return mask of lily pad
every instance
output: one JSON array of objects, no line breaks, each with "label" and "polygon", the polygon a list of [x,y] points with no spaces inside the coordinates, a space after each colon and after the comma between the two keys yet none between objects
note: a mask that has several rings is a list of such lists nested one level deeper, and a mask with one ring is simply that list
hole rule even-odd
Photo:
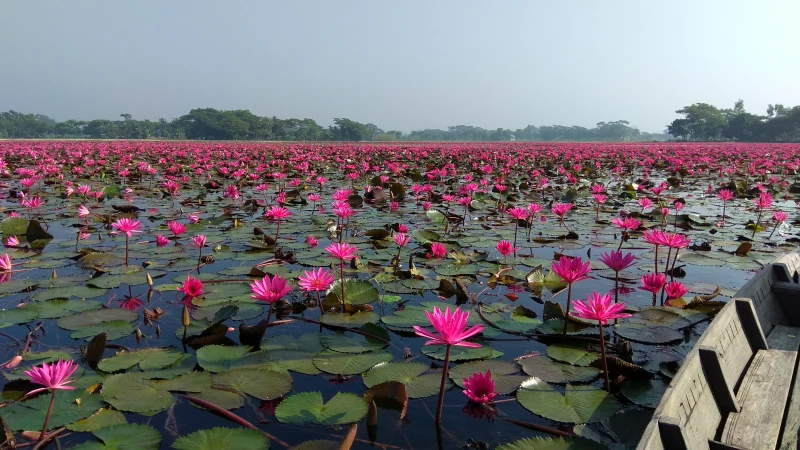
[{"label": "lily pad", "polygon": [[137,374],[120,374],[110,376],[104,381],[101,393],[104,400],[119,410],[131,412],[146,413],[161,411],[169,407],[173,400],[173,396],[165,389],[154,387],[150,381],[143,378]]},{"label": "lily pad", "polygon": [[590,363],[599,358],[598,354],[586,351],[581,349],[556,345],[548,346],[547,353],[552,359],[577,366],[589,366]]},{"label": "lily pad", "polygon": [[183,354],[176,349],[168,348],[154,348],[150,349],[143,349],[131,352],[122,352],[110,358],[102,360],[97,366],[102,370],[108,372],[114,372],[122,370],[128,370],[138,365],[141,371],[160,369],[172,365],[182,358]]},{"label": "lily pad", "polygon": [[215,450],[224,449],[251,450],[267,450],[270,446],[270,441],[265,437],[263,433],[257,430],[242,428],[224,428],[218,427],[207,430],[200,430],[178,439],[172,444],[172,448],[178,450]]},{"label": "lily pad", "polygon": [[280,397],[290,391],[292,387],[292,378],[287,374],[282,372],[278,372],[254,368],[237,368],[217,374],[213,378],[213,387],[218,389],[227,390],[231,390],[252,396],[261,400],[269,400]]},{"label": "lily pad", "polygon": [[355,354],[334,352],[336,351],[326,350],[315,356],[313,361],[315,366],[323,372],[341,375],[352,375],[361,373],[366,371],[378,364],[384,362],[390,362],[393,358],[392,354],[384,351]]},{"label": "lily pad", "polygon": [[570,382],[587,382],[592,380],[602,373],[599,369],[590,366],[586,367],[558,363],[544,357],[538,356],[524,358],[519,360],[520,365],[525,373],[551,383],[564,384]]},{"label": "lily pad", "polygon": [[320,336],[320,341],[324,347],[336,352],[345,353],[362,353],[380,350],[388,346],[388,343],[374,339],[359,337],[350,337],[340,332],[335,334],[328,334]]},{"label": "lily pad", "polygon": [[544,381],[533,377],[522,385],[517,392],[517,398],[520,404],[533,413],[555,421],[570,423],[589,423],[598,422],[613,415],[622,405],[611,395],[605,391],[587,386],[575,386],[567,384],[564,396],[554,390]]},{"label": "lily pad", "polygon": [[157,450],[160,448],[161,436],[159,432],[150,426],[135,424],[121,424],[100,429],[93,431],[94,436],[103,442],[90,442],[77,445],[73,449],[86,450]]},{"label": "lily pad", "polygon": [[406,391],[409,398],[422,398],[438,394],[442,376],[438,373],[423,375],[422,374],[431,368],[427,364],[408,362],[410,363],[382,363],[377,365],[364,374],[363,379],[365,385],[369,388],[385,382],[394,381],[402,383],[406,386]]},{"label": "lily pad", "polygon": [[658,377],[650,379],[633,379],[627,380],[621,389],[622,394],[630,401],[638,405],[654,409],[656,408],[669,384]]},{"label": "lily pad", "polygon": [[[48,427],[54,428],[68,425],[93,415],[103,404],[103,399],[98,395],[92,395],[85,391],[62,391],[56,393],[56,399]],[[36,430],[41,428],[51,400],[51,395],[40,395],[25,401],[13,403],[4,408],[0,409],[0,416],[12,430]],[[75,401],[80,397],[80,405]]]},{"label": "lily pad", "polygon": [[[353,305],[361,305],[371,303],[379,299],[379,291],[368,281],[350,279],[346,279],[344,283],[344,292],[346,303]],[[341,291],[342,285],[340,279],[331,284],[326,293],[326,300],[341,303]]]},{"label": "lily pad", "polygon": [[338,425],[357,422],[367,415],[368,404],[359,396],[348,393],[338,393],[325,404],[321,392],[306,392],[293,395],[282,401],[275,410],[275,416],[282,423],[303,424]]}]

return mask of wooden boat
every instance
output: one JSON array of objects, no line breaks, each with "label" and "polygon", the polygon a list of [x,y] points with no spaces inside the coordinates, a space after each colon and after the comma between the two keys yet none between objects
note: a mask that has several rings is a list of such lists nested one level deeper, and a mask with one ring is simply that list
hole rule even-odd
[{"label": "wooden boat", "polygon": [[798,278],[800,253],[789,253],[778,258],[749,281],[717,315],[686,358],[665,392],[638,445],[637,450],[754,449],[796,449],[800,424],[800,378],[797,373],[800,344],[800,286]]}]

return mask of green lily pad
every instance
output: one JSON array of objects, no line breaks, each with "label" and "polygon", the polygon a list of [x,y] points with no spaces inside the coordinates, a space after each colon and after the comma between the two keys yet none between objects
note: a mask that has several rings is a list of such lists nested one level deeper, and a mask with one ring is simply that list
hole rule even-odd
[{"label": "green lily pad", "polygon": [[410,398],[422,398],[438,394],[442,377],[441,374],[435,374],[421,375],[431,368],[427,364],[408,362],[410,363],[382,363],[377,365],[364,374],[363,379],[365,385],[369,388],[385,382],[394,381],[402,383],[406,386],[407,394]]},{"label": "green lily pad", "polygon": [[198,398],[212,403],[224,409],[230,410],[239,408],[243,406],[245,401],[245,397],[237,392],[232,392],[224,390],[215,389],[211,388],[203,392],[190,394],[193,397]]},{"label": "green lily pad", "polygon": [[243,428],[223,428],[219,427],[208,430],[200,430],[178,439],[172,444],[172,448],[178,450],[212,450],[227,449],[248,450],[267,450],[270,446],[270,442],[261,431]]},{"label": "green lily pad", "polygon": [[127,423],[127,421],[121,412],[111,409],[103,408],[91,416],[66,426],[70,430],[80,432],[94,431],[103,428]]},{"label": "green lily pad", "polygon": [[324,372],[341,375],[352,375],[359,374],[368,370],[378,364],[384,362],[390,362],[393,358],[392,354],[384,351],[355,354],[347,353],[341,353],[329,350],[326,350],[315,356],[313,361],[316,368]]},{"label": "green lily pad", "polygon": [[282,401],[275,410],[275,416],[282,423],[333,425],[347,424],[359,421],[366,416],[368,409],[367,403],[359,396],[348,393],[338,393],[325,404],[321,392],[306,392],[293,395]]},{"label": "green lily pad", "polygon": [[656,408],[668,386],[668,383],[658,377],[650,379],[633,379],[627,380],[621,389],[622,394],[630,401],[638,405],[654,409]]},{"label": "green lily pad", "polygon": [[517,392],[517,398],[520,404],[533,413],[555,421],[570,423],[589,423],[598,422],[613,415],[622,406],[613,396],[602,390],[587,386],[574,386],[567,383],[565,396],[554,390],[545,381],[533,377],[522,385]]},{"label": "green lily pad", "polygon": [[354,328],[362,326],[367,323],[374,323],[380,320],[380,316],[374,312],[360,311],[353,314],[345,313],[331,313],[323,315],[321,319],[322,322],[327,325],[349,328]]},{"label": "green lily pad", "polygon": [[245,394],[250,395],[261,400],[269,400],[280,397],[290,391],[292,387],[292,379],[287,373],[251,368],[237,368],[217,374],[213,378],[213,387],[225,390],[233,390]]},{"label": "green lily pad", "polygon": [[161,436],[159,432],[150,426],[135,424],[120,424],[93,431],[94,436],[103,442],[90,442],[77,445],[73,449],[84,450],[157,450],[160,448]]},{"label": "green lily pad", "polygon": [[362,353],[380,350],[388,346],[388,343],[374,339],[360,337],[350,337],[340,332],[335,334],[330,334],[322,335],[319,339],[323,346],[336,352],[345,353]]},{"label": "green lily pad", "polygon": [[[371,303],[379,299],[379,291],[368,281],[350,279],[346,279],[344,283],[344,292],[346,303],[353,305],[361,305]],[[330,301],[334,300],[341,303],[341,280],[338,280],[331,284],[326,293],[326,300]]]},{"label": "green lily pad", "polygon": [[[451,347],[450,361],[454,362],[481,359],[490,358],[493,354],[493,350],[489,347],[485,345],[479,348]],[[430,346],[424,346],[421,348],[421,352],[430,358],[442,361],[444,361],[446,353],[446,346],[442,345],[434,345]]]},{"label": "green lily pad", "polygon": [[650,326],[640,323],[622,323],[613,328],[614,333],[629,341],[645,344],[658,345],[673,343],[683,340],[683,333],[671,327],[659,326]]},{"label": "green lily pad", "polygon": [[29,308],[37,312],[39,319],[51,319],[60,318],[75,313],[99,309],[103,307],[102,303],[96,301],[76,300],[50,300],[35,303],[30,305]]},{"label": "green lily pad", "polygon": [[101,333],[106,333],[107,340],[115,340],[129,335],[133,333],[135,328],[131,323],[121,320],[115,320],[94,325],[83,327],[71,333],[70,338],[77,339],[91,338]]},{"label": "green lily pad", "polygon": [[108,372],[114,372],[122,370],[129,370],[138,364],[139,368],[143,371],[159,369],[172,365],[182,358],[183,353],[176,349],[170,348],[154,348],[150,349],[143,349],[131,352],[122,352],[110,358],[105,359],[99,362],[98,367],[102,370]]},{"label": "green lily pad", "polygon": [[564,384],[570,382],[587,382],[592,380],[602,373],[599,369],[590,366],[586,367],[558,363],[544,357],[538,356],[524,358],[519,360],[520,365],[525,373],[551,383]]},{"label": "green lily pad", "polygon": [[236,361],[240,360],[251,351],[251,348],[246,346],[236,346],[208,345],[197,350],[197,360],[199,365],[205,370],[213,372],[222,372],[230,369]]},{"label": "green lily pad", "polygon": [[85,327],[91,326],[113,321],[119,321],[132,322],[138,318],[138,313],[123,309],[102,309],[85,311],[81,313],[61,318],[58,322],[59,327],[72,331],[79,330]]},{"label": "green lily pad", "polygon": [[131,412],[144,413],[156,412],[167,409],[173,400],[173,396],[166,390],[153,386],[150,380],[144,379],[137,374],[120,374],[110,376],[104,381],[101,393],[104,400],[119,410]]},{"label": "green lily pad", "polygon": [[597,354],[580,349],[556,345],[548,346],[547,353],[552,359],[577,366],[589,366],[590,363],[599,358]]},{"label": "green lily pad", "polygon": [[[61,390],[56,395],[56,399],[49,423],[49,428],[54,428],[68,425],[93,415],[103,404],[103,399],[98,395],[92,395],[84,390],[67,391]],[[4,408],[0,409],[0,416],[10,429],[15,431],[26,430],[36,430],[41,428],[51,400],[51,395],[40,395],[25,401],[13,403]],[[81,399],[80,404],[76,403],[77,398]]]},{"label": "green lily pad", "polygon": [[4,328],[19,324],[31,322],[38,317],[38,312],[34,309],[27,306],[6,310],[0,310],[0,328]]},{"label": "green lily pad", "polygon": [[496,450],[592,450],[601,450],[606,449],[606,447],[590,440],[578,437],[572,438],[549,438],[536,437],[521,439],[514,442],[499,446]]}]

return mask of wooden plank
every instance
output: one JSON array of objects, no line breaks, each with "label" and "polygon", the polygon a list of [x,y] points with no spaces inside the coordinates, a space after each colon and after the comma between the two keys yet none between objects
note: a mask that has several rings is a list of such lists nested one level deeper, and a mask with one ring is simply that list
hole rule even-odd
[{"label": "wooden plank", "polygon": [[797,353],[779,350],[760,350],[756,355],[742,382],[737,394],[737,402],[742,408],[740,413],[732,413],[728,415],[720,440],[723,443],[753,450],[775,450],[780,434],[781,426],[796,363]]},{"label": "wooden plank", "polygon": [[798,430],[800,427],[800,377],[795,371],[795,378],[793,383],[789,405],[786,411],[785,418],[785,423],[782,432],[781,443],[779,449],[789,449],[793,450],[798,448]]},{"label": "wooden plank", "polygon": [[767,340],[769,349],[777,350],[792,351],[797,352],[800,347],[800,328],[792,327],[784,325],[777,325],[770,334]]},{"label": "wooden plank", "polygon": [[753,351],[764,350],[768,348],[765,336],[755,312],[753,302],[746,299],[737,298],[732,300],[736,303],[736,308],[742,328]]},{"label": "wooden plank", "polygon": [[700,346],[699,351],[699,355],[703,371],[719,408],[722,413],[740,412],[740,408],[736,401],[733,391],[733,386],[727,379],[720,362],[720,358],[714,347]]}]

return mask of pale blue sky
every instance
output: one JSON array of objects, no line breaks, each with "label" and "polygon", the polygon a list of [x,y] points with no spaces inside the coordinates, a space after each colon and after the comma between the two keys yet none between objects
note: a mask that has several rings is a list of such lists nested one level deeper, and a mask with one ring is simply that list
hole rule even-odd
[{"label": "pale blue sky", "polygon": [[489,128],[552,124],[592,126],[599,121],[626,119],[646,131],[660,131],[675,117],[674,110],[698,101],[729,108],[740,97],[749,111],[763,114],[768,103],[800,104],[800,0],[780,0],[480,1],[380,1],[203,1],[199,0],[71,1],[0,0],[0,109],[44,113],[56,119],[117,118],[120,113],[131,113],[137,118],[174,118],[196,107],[248,109],[260,115],[314,119],[326,126],[333,117],[345,117],[391,129],[409,130],[463,124]]}]

